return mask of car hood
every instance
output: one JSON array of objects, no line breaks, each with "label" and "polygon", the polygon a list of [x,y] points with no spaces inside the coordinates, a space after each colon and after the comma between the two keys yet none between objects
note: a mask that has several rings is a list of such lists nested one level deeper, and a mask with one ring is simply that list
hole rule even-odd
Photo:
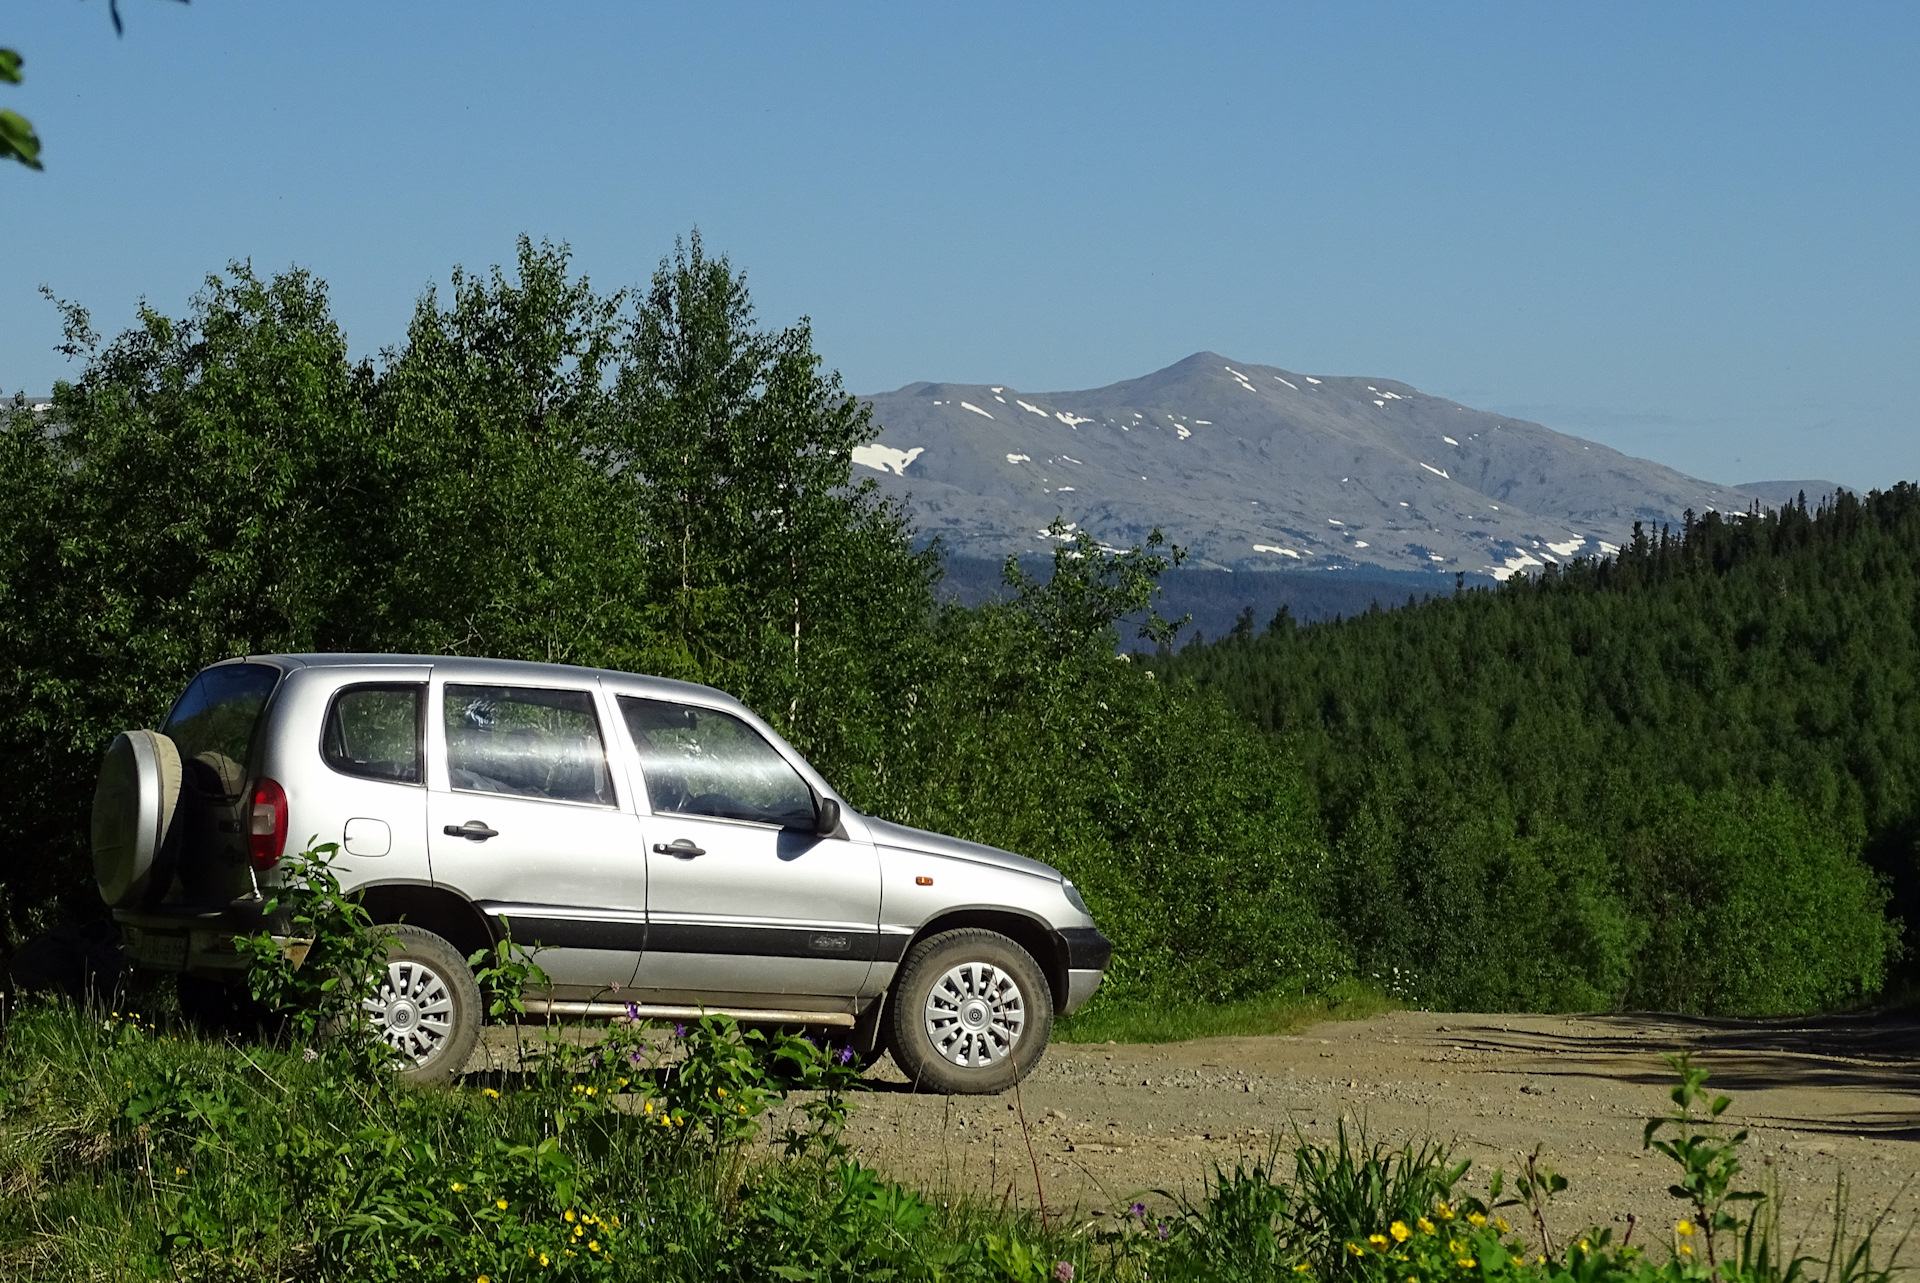
[{"label": "car hood", "polygon": [[979,863],[1057,881],[1063,880],[1061,873],[1044,863],[997,848],[869,817],[864,817],[876,845],[906,849]]}]

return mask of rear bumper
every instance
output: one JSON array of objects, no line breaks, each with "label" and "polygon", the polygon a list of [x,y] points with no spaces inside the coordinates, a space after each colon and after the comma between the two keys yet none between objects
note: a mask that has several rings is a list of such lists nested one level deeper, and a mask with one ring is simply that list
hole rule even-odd
[{"label": "rear bumper", "polygon": [[228,905],[200,907],[183,910],[115,910],[113,916],[121,934],[123,956],[135,966],[152,970],[219,976],[231,975],[243,971],[247,965],[234,948],[234,936],[267,930],[269,923],[259,901],[245,900]]}]

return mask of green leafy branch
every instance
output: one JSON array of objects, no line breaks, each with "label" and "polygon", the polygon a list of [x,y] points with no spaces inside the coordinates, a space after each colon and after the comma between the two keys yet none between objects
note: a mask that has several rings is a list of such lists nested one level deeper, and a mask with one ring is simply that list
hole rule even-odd
[{"label": "green leafy branch", "polygon": [[[1709,1267],[1717,1266],[1716,1233],[1739,1230],[1741,1222],[1724,1208],[1729,1202],[1761,1200],[1762,1192],[1733,1190],[1731,1185],[1742,1169],[1738,1154],[1749,1133],[1744,1128],[1726,1137],[1714,1127],[1731,1102],[1729,1097],[1709,1094],[1704,1088],[1709,1072],[1693,1066],[1689,1055],[1681,1054],[1664,1057],[1681,1079],[1670,1093],[1676,1108],[1670,1114],[1648,1120],[1643,1135],[1643,1146],[1664,1154],[1682,1167],[1681,1179],[1669,1189],[1670,1194],[1693,1204],[1697,1226],[1703,1230]],[[1658,1139],[1663,1128],[1673,1127],[1672,1139]],[[1682,1237],[1690,1237],[1694,1229],[1683,1221]],[[1681,1244],[1680,1252],[1690,1254],[1690,1245]],[[1704,1118],[1695,1115],[1698,1107],[1705,1108]]]},{"label": "green leafy branch", "polygon": [[[43,166],[39,159],[41,143],[32,125],[26,118],[11,110],[0,109],[0,159],[14,159],[34,170],[42,170]],[[22,84],[22,57],[16,50],[0,47],[0,83]]]}]

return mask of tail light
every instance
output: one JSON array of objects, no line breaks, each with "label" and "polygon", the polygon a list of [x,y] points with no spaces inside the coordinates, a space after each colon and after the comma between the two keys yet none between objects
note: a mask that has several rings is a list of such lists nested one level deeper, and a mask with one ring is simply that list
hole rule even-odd
[{"label": "tail light", "polygon": [[268,777],[258,780],[253,794],[249,835],[249,851],[254,868],[262,871],[275,867],[284,853],[288,820],[288,805],[284,788]]}]

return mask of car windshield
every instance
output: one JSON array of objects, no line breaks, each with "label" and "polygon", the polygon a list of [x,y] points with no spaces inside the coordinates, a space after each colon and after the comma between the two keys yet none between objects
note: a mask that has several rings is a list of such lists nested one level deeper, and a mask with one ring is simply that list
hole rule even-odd
[{"label": "car windshield", "polygon": [[200,792],[236,798],[244,786],[250,747],[261,711],[281,676],[279,669],[261,664],[223,664],[201,671],[173,707],[162,730],[178,749],[187,778]]}]

